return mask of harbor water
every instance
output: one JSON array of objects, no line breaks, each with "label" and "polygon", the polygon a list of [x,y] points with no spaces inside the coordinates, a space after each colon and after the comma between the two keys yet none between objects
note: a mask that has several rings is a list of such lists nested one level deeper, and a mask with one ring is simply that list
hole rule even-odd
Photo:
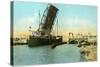
[{"label": "harbor water", "polygon": [[66,44],[58,46],[57,47],[53,49],[52,50],[50,45],[46,46],[34,47],[28,47],[28,45],[19,45],[13,46],[14,50],[14,65],[31,65],[44,64],[48,64],[61,63],[65,63],[80,62],[81,61],[80,50],[81,49],[77,47],[72,45]]}]

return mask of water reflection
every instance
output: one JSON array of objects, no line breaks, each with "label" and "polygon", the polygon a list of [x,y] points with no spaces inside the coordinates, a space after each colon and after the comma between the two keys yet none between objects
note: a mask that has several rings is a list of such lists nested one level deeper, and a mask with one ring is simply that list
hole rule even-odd
[{"label": "water reflection", "polygon": [[75,62],[79,62],[80,60],[80,49],[79,48],[72,45],[65,44],[65,45],[58,46],[54,49],[50,49],[52,48],[49,46],[35,47],[31,48],[26,45],[14,46],[14,65],[26,65],[41,64],[45,64],[58,63],[62,63]]}]

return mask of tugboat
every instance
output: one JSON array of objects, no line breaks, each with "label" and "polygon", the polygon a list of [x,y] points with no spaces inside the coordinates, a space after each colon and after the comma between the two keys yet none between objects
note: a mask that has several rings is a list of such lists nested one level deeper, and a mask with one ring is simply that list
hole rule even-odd
[{"label": "tugboat", "polygon": [[57,44],[62,43],[62,36],[57,36],[51,35],[52,30],[54,23],[56,17],[59,9],[54,6],[55,5],[50,4],[49,5],[45,10],[43,14],[41,19],[39,20],[41,20],[39,25],[39,29],[38,27],[37,31],[31,33],[33,34],[29,36],[28,45],[29,47],[40,46],[54,44],[54,43]]}]

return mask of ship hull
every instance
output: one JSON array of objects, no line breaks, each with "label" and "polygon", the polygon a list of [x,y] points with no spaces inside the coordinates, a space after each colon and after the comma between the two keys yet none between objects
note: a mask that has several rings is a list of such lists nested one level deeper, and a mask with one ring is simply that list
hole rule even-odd
[{"label": "ship hull", "polygon": [[31,36],[28,41],[28,46],[30,47],[39,46],[43,45],[41,46],[46,45],[52,44],[51,43],[50,39],[46,38],[33,37]]},{"label": "ship hull", "polygon": [[61,43],[62,42],[62,38],[56,39],[54,38],[56,37],[50,38],[46,38],[34,37],[30,36],[29,40],[28,41],[28,46],[31,47],[39,46],[50,45],[56,43]]}]

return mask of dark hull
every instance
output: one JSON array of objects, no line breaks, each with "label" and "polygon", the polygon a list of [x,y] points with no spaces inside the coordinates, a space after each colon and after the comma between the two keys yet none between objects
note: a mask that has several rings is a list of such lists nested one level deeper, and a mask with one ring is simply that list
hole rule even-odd
[{"label": "dark hull", "polygon": [[40,38],[36,37],[38,38],[34,37],[30,37],[28,41],[28,45],[29,47],[36,46],[40,46],[47,45],[51,44],[51,43],[50,39],[44,38]]},{"label": "dark hull", "polygon": [[28,41],[28,46],[30,47],[39,46],[50,45],[56,43],[61,43],[62,42],[62,38],[58,39],[52,38],[54,39],[50,38],[51,39],[47,38],[34,37],[31,36]]}]

